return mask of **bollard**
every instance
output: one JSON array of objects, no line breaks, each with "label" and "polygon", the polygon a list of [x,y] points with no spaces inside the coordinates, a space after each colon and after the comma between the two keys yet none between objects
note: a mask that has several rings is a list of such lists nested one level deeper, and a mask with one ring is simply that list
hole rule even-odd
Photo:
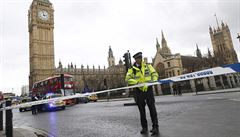
[{"label": "bollard", "polygon": [[110,92],[107,92],[107,100],[109,103],[110,96]]},{"label": "bollard", "polygon": [[[5,123],[6,133],[6,137],[13,137],[13,129],[12,120],[13,116],[12,113],[12,109],[8,109],[10,110],[6,110],[6,119]],[[11,106],[11,100],[7,100],[6,103],[6,107]]]},{"label": "bollard", "polygon": [[[0,111],[0,131],[4,130],[3,129],[3,111]],[[0,108],[1,110],[3,106],[1,101]]]}]

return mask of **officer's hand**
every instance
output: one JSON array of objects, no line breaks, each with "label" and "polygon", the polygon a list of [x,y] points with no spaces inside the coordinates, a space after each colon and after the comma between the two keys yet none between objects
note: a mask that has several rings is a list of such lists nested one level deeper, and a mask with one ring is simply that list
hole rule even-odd
[{"label": "officer's hand", "polygon": [[141,79],[139,79],[138,82],[138,84],[141,84],[145,82]]},{"label": "officer's hand", "polygon": [[148,81],[148,83],[152,83],[157,82],[157,81],[150,80],[152,81]]},{"label": "officer's hand", "polygon": [[147,92],[148,88],[149,87],[145,84],[143,87],[143,92]]}]

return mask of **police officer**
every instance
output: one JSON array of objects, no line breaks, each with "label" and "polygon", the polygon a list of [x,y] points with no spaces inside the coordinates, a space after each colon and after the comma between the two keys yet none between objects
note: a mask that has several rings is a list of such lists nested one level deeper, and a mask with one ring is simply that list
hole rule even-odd
[{"label": "police officer", "polygon": [[[152,130],[149,131],[152,132],[152,135],[158,134],[159,132],[159,127],[158,123],[157,112],[155,106],[155,100],[154,98],[152,86],[149,86],[149,88],[146,84],[145,86],[136,88],[134,90],[136,93],[136,102],[138,106],[138,108],[140,112],[141,123],[142,129],[140,132],[142,134],[147,134],[148,132],[148,126],[146,116],[145,107],[147,103],[147,105],[150,111],[150,113],[152,124]],[[150,64],[146,64],[142,59],[142,52],[137,52],[133,57],[135,60],[135,64],[134,62],[133,67],[128,70],[125,80],[127,81],[129,85],[134,85],[144,83],[157,81],[158,79],[158,75],[155,70]]]}]

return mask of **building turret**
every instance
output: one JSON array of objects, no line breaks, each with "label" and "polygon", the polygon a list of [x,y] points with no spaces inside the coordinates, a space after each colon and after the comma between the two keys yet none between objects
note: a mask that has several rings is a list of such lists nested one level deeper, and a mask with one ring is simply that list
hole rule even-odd
[{"label": "building turret", "polygon": [[225,25],[222,20],[221,25],[223,30],[225,27]]},{"label": "building turret", "polygon": [[63,67],[61,61],[59,59],[59,63],[58,68],[62,68]]},{"label": "building turret", "polygon": [[208,47],[208,58],[212,58],[212,55],[210,49]]},{"label": "building turret", "polygon": [[196,45],[196,49],[197,47],[196,54],[198,58],[202,58],[202,55],[200,49],[199,50],[197,43]]},{"label": "building turret", "polygon": [[163,32],[164,31],[161,31],[162,35],[162,42],[161,40],[162,44],[161,42],[162,48],[161,53],[165,55],[170,55],[171,53],[171,52],[167,44],[167,40],[166,42]]},{"label": "building turret", "polygon": [[156,38],[156,46],[157,52],[160,51],[160,45],[158,41],[158,38]]},{"label": "building turret", "polygon": [[50,3],[50,1],[48,0],[34,0],[37,1],[46,3]]},{"label": "building turret", "polygon": [[[209,31],[211,39],[213,49],[214,57],[218,60],[217,65],[221,65],[237,63],[238,62],[237,55],[233,46],[233,44],[230,31],[228,26],[227,24],[222,22],[221,24],[221,28],[218,26],[218,29],[216,32],[215,28],[213,34],[211,30],[209,30]],[[216,22],[217,20],[217,18],[216,17]],[[217,23],[217,25],[218,25],[218,22]]]},{"label": "building turret", "polygon": [[109,46],[108,57],[108,67],[116,66],[115,65],[115,57],[113,56],[113,52],[111,48],[111,46]]},{"label": "building turret", "polygon": [[119,65],[123,65],[123,62],[120,58],[119,63]]},{"label": "building turret", "polygon": [[209,26],[209,33],[212,34],[213,32],[213,31],[210,25]]}]

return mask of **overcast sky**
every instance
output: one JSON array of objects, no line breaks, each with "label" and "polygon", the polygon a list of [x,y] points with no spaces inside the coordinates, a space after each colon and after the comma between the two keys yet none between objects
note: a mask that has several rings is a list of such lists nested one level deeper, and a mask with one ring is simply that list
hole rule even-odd
[{"label": "overcast sky", "polygon": [[[238,60],[240,60],[240,44],[237,38],[237,33],[240,32],[240,0],[50,0],[54,7],[54,22],[55,20],[54,29],[55,63],[56,67],[60,59],[65,67],[72,62],[79,68],[82,64],[86,67],[88,64],[91,69],[93,65],[98,66],[108,66],[107,59],[109,45],[111,45],[117,64],[127,50],[132,54],[142,50],[144,55],[150,62],[152,57],[156,54],[156,37],[161,43],[161,29],[173,54],[178,52],[182,55],[194,55],[197,43],[202,53],[206,55],[208,47],[212,51],[211,41],[209,34],[209,26],[217,27],[216,19],[214,15],[216,13],[219,23],[222,21],[228,24],[232,35],[233,44],[238,56]],[[28,85],[29,67],[29,37],[27,24],[28,18],[27,14],[32,0],[0,0],[0,91],[9,92],[13,91],[19,95],[22,85]]]}]

